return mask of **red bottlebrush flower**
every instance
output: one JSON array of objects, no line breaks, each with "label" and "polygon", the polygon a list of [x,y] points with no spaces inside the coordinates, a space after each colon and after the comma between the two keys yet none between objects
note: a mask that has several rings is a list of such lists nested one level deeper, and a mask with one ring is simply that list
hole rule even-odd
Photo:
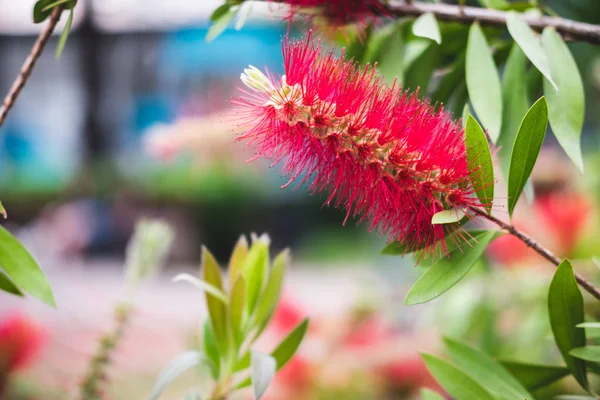
[{"label": "red bottlebrush flower", "polygon": [[384,15],[386,9],[380,0],[286,0],[286,3],[291,6],[291,11],[289,17],[291,20],[296,15],[305,13],[310,15],[315,16],[315,9],[319,11],[318,16],[324,17],[325,21],[333,25],[339,26],[358,22],[364,25],[378,15]]},{"label": "red bottlebrush flower", "polygon": [[389,87],[378,77],[372,67],[361,68],[357,65],[322,49],[320,44],[314,45],[310,36],[305,40],[286,42],[283,47],[285,75],[279,78],[263,75],[255,66],[245,70],[241,79],[250,90],[242,90],[245,95],[234,101],[241,108],[239,114],[246,131],[241,137],[256,147],[258,153],[283,164],[282,172],[291,178],[290,183],[300,177],[299,184],[310,181],[309,192],[329,194],[325,203],[347,209],[347,219],[351,216],[368,221],[371,230],[376,229],[405,244],[409,251],[430,246],[442,239],[452,227],[431,224],[431,216],[444,209],[458,208],[468,212],[469,206],[480,206],[469,179],[463,128],[446,112],[418,99],[417,95],[405,92],[395,84]]},{"label": "red bottlebrush flower", "polygon": [[25,367],[35,356],[39,350],[43,342],[44,334],[40,327],[31,320],[21,314],[16,313],[7,317],[4,321],[0,322],[0,375]]}]

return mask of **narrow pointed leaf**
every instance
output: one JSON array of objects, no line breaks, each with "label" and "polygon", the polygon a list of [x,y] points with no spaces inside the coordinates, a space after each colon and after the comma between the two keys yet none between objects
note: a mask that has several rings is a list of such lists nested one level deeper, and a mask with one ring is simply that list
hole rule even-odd
[{"label": "narrow pointed leaf", "polygon": [[298,349],[308,329],[309,320],[306,319],[296,327],[277,347],[271,354],[277,363],[277,370],[280,370],[294,355]]},{"label": "narrow pointed leaf", "polygon": [[201,352],[193,351],[188,351],[180,355],[173,360],[163,369],[154,385],[152,392],[149,397],[149,400],[155,400],[159,398],[162,393],[171,382],[188,370],[206,361],[205,357]]},{"label": "narrow pointed leaf", "polygon": [[72,9],[69,14],[67,21],[59,39],[56,51],[56,56],[55,54],[56,59],[59,59],[63,52],[70,33],[73,21],[74,15],[74,10]]},{"label": "narrow pointed leaf", "polygon": [[219,344],[216,337],[213,329],[211,325],[210,319],[206,319],[203,328],[203,347],[204,353],[208,358],[211,361],[209,365],[211,371],[211,375],[213,379],[218,379],[220,372],[221,365],[220,356]]},{"label": "narrow pointed leaf", "polygon": [[414,35],[421,37],[430,39],[434,41],[439,44],[441,43],[441,35],[438,22],[434,15],[431,13],[425,13],[415,20],[412,29]]},{"label": "narrow pointed leaf", "polygon": [[[216,297],[212,294],[206,291],[206,301],[212,327],[218,342],[221,344],[223,351],[225,348],[228,340],[227,327],[227,313],[226,305],[223,300]],[[221,270],[214,256],[204,246],[202,249],[202,271],[204,280],[218,290],[223,291],[223,286]]]},{"label": "narrow pointed leaf", "polygon": [[542,45],[548,56],[550,68],[558,90],[555,90],[548,80],[544,80],[544,92],[548,104],[550,125],[559,143],[580,171],[583,172],[583,163],[581,147],[581,133],[584,121],[585,105],[585,97],[582,79],[576,63],[569,49],[561,37],[554,28],[547,28],[543,30]]},{"label": "narrow pointed leaf", "polygon": [[549,385],[558,380],[570,374],[569,368],[558,366],[539,365],[523,363],[514,361],[502,360],[501,363],[504,367],[529,390],[534,391]]},{"label": "narrow pointed leaf", "polygon": [[600,346],[587,346],[583,347],[573,348],[569,353],[572,356],[578,359],[587,361],[596,362],[600,362]]},{"label": "narrow pointed leaf", "polygon": [[229,261],[228,268],[229,282],[231,283],[235,282],[239,273],[241,273],[248,253],[248,242],[245,236],[241,235],[234,248],[231,256]]},{"label": "narrow pointed leaf", "polygon": [[587,389],[588,385],[586,373],[586,366],[584,361],[574,358],[569,352],[575,348],[585,346],[586,342],[585,331],[575,327],[584,321],[583,297],[576,282],[571,264],[568,260],[564,260],[558,267],[550,286],[548,297],[548,306],[550,321],[555,341],[563,357],[567,366],[580,385]]},{"label": "narrow pointed leaf", "polygon": [[491,209],[494,196],[494,171],[490,148],[485,133],[477,121],[470,115],[468,115],[465,131],[465,142],[467,154],[467,163],[470,173],[471,184],[475,190],[481,204],[484,205],[488,212],[491,213]]},{"label": "narrow pointed leaf", "polygon": [[214,286],[187,273],[183,273],[178,275],[173,278],[173,282],[185,282],[189,283],[208,294],[222,301],[223,303],[228,304],[229,301],[226,294],[221,290]]},{"label": "narrow pointed leaf", "polygon": [[209,28],[206,37],[206,41],[210,42],[217,38],[220,34],[226,30],[230,23],[235,17],[237,13],[237,8],[236,10],[229,8],[227,12],[215,19]]},{"label": "narrow pointed leaf", "polygon": [[520,124],[528,110],[529,106],[526,77],[526,59],[525,55],[517,44],[514,44],[512,48],[505,66],[502,84],[503,102],[503,118],[501,134],[498,140],[497,144],[499,148],[498,153],[500,158],[503,171],[507,177],[510,163],[510,157]]},{"label": "narrow pointed leaf", "polygon": [[433,225],[440,224],[447,224],[456,223],[460,221],[465,215],[463,211],[458,209],[452,209],[450,210],[445,210],[437,213],[433,215],[431,222]]},{"label": "narrow pointed leaf", "polygon": [[409,305],[421,304],[435,299],[458,283],[470,270],[483,253],[488,245],[496,236],[498,232],[492,231],[485,231],[470,239],[459,248],[451,251],[448,257],[442,258],[436,262],[420,277],[407,294],[404,304]]},{"label": "narrow pointed leaf", "polygon": [[422,356],[430,372],[442,387],[453,397],[462,400],[495,400],[490,393],[477,382],[460,369],[448,362],[432,355],[424,354]]},{"label": "narrow pointed leaf", "polygon": [[534,400],[534,396],[498,362],[485,353],[475,349],[463,343],[447,338],[444,341],[449,351],[452,358],[456,365],[464,371],[472,378],[485,387],[488,392],[498,399],[512,400],[513,399],[523,399]]},{"label": "narrow pointed leaf", "polygon": [[56,306],[55,299],[50,285],[44,273],[36,261],[24,246],[12,235],[4,228],[0,226],[0,266],[13,282],[20,290],[29,294],[39,299],[43,302],[53,307]]},{"label": "narrow pointed leaf", "polygon": [[262,398],[275,374],[277,365],[275,360],[272,356],[256,352],[252,352],[251,361],[251,369],[252,383],[255,399],[258,400]]},{"label": "narrow pointed leaf", "polygon": [[286,249],[276,256],[274,260],[267,284],[263,292],[257,307],[255,323],[259,328],[256,335],[259,336],[270,320],[279,301],[285,274],[290,258],[290,252]]},{"label": "narrow pointed leaf", "polygon": [[445,400],[442,396],[435,392],[428,389],[421,389],[420,393],[421,395],[421,399],[424,400]]},{"label": "narrow pointed leaf", "polygon": [[551,84],[555,89],[557,86],[552,75],[548,58],[536,34],[522,18],[519,13],[512,11],[507,13],[506,21],[508,30],[512,37],[535,67],[538,69]]},{"label": "narrow pointed leaf", "polygon": [[580,328],[599,329],[600,329],[600,322],[585,322],[583,323],[577,324],[577,327]]},{"label": "narrow pointed leaf", "polygon": [[20,290],[4,272],[0,270],[0,290],[9,293],[19,296],[24,296],[23,292]]},{"label": "narrow pointed leaf", "polygon": [[246,285],[243,276],[238,276],[231,289],[229,302],[230,306],[230,313],[229,313],[232,332],[237,345],[243,341],[242,333],[243,335],[242,326],[244,312],[246,292]]},{"label": "narrow pointed leaf", "polygon": [[467,46],[466,63],[466,80],[469,97],[472,106],[478,117],[488,132],[493,143],[495,143],[500,133],[502,118],[502,97],[500,79],[488,44],[481,28],[478,23],[473,23],[470,29]]},{"label": "narrow pointed leaf", "polygon": [[246,308],[249,314],[252,314],[255,309],[258,299],[262,292],[265,282],[268,277],[269,259],[269,248],[268,244],[260,240],[256,240],[252,245],[243,265],[243,275],[247,285],[246,296]]},{"label": "narrow pointed leaf", "polygon": [[539,154],[543,143],[547,128],[548,120],[548,111],[544,96],[533,105],[527,113],[522,122],[512,151],[508,179],[508,207],[511,216],[525,185],[530,176]]}]

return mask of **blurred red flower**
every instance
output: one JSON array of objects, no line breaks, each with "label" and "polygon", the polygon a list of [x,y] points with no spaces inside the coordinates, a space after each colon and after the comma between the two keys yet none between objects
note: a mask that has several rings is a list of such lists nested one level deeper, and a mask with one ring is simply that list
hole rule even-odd
[{"label": "blurred red flower", "polygon": [[38,324],[23,314],[15,312],[0,322],[0,374],[7,374],[15,370],[23,368],[31,362],[40,350],[44,340],[45,334]]}]

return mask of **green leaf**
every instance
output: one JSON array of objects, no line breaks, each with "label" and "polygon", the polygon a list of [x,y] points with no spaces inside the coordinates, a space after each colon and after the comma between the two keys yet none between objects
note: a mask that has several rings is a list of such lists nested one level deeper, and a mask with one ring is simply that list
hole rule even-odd
[{"label": "green leaf", "polygon": [[[306,319],[296,327],[278,346],[270,355],[276,360],[277,366],[276,370],[278,371],[293,357],[300,345],[307,331],[309,321]],[[234,390],[242,389],[249,386],[253,383],[251,378],[247,378],[234,386]],[[238,364],[239,368],[243,370],[245,356]]]},{"label": "green leaf", "polygon": [[[226,304],[219,298],[209,292],[205,292],[206,298],[206,302],[212,326],[217,340],[221,345],[222,350],[226,349],[228,340],[227,327],[227,313]],[[219,290],[223,292],[223,285],[221,271],[219,266],[213,255],[203,245],[202,250],[202,271],[204,281]]]},{"label": "green leaf", "polygon": [[596,329],[600,329],[600,322],[586,322],[575,325],[578,328],[585,328]]},{"label": "green leaf", "polygon": [[535,33],[521,17],[520,14],[514,11],[509,11],[507,14],[506,21],[508,30],[512,37],[535,67],[542,73],[556,90],[557,86],[552,76],[549,61],[543,48]]},{"label": "green leaf", "polygon": [[243,273],[246,283],[246,308],[250,316],[254,311],[259,298],[262,292],[265,281],[268,277],[269,269],[269,247],[268,243],[262,240],[256,240],[252,245],[243,266]]},{"label": "green leaf", "polygon": [[546,386],[570,374],[569,368],[558,366],[537,365],[518,362],[514,361],[502,360],[501,364],[516,378],[529,390],[535,391],[536,390]]},{"label": "green leaf", "polygon": [[415,20],[413,24],[412,31],[414,35],[432,40],[441,45],[441,35],[438,23],[436,17],[431,13],[425,13]]},{"label": "green leaf", "polygon": [[430,372],[442,387],[453,397],[462,400],[495,400],[490,393],[485,390],[482,386],[458,368],[444,360],[429,354],[421,354]]},{"label": "green leaf", "polygon": [[51,9],[45,9],[49,4],[53,3],[53,0],[38,0],[35,4],[33,10],[33,19],[34,23],[40,23],[47,19],[50,15],[52,11]]},{"label": "green leaf", "polygon": [[589,396],[573,395],[560,395],[555,397],[554,396],[554,400],[595,400],[598,398]]},{"label": "green leaf", "polygon": [[242,235],[238,240],[234,248],[231,256],[229,261],[228,268],[229,282],[231,283],[237,281],[238,274],[242,273],[244,263],[248,254],[248,242],[245,236]]},{"label": "green leaf", "polygon": [[2,203],[1,201],[0,204],[0,215],[2,215],[5,220],[8,216],[6,209]]},{"label": "green leaf", "polygon": [[497,142],[499,155],[504,173],[508,176],[508,171],[510,163],[510,157],[517,134],[519,129],[520,123],[528,111],[529,106],[526,77],[526,59],[525,55],[517,44],[514,44],[511,50],[505,66],[502,84],[503,102],[503,118],[501,134]]},{"label": "green leaf", "polygon": [[243,276],[238,276],[230,291],[230,296],[229,300],[230,308],[230,314],[229,312],[231,326],[235,341],[239,345],[243,340],[243,331],[242,326],[246,294],[246,284]]},{"label": "green leaf", "polygon": [[453,209],[451,210],[447,210],[441,211],[433,215],[431,222],[432,225],[441,224],[447,224],[456,223],[460,221],[465,215],[463,211],[459,209]]},{"label": "green leaf", "polygon": [[523,189],[532,171],[535,164],[543,143],[548,123],[548,111],[545,99],[543,96],[530,108],[523,120],[519,129],[512,152],[509,170],[508,185],[508,202],[509,214],[511,216]]},{"label": "green leaf", "polygon": [[193,351],[189,351],[179,355],[173,360],[163,369],[154,385],[152,392],[149,397],[149,400],[156,400],[171,382],[189,369],[207,361],[205,357],[201,352]]},{"label": "green leaf", "polygon": [[584,347],[580,347],[572,349],[569,353],[572,356],[579,359],[594,362],[600,362],[600,346],[586,346]]},{"label": "green leaf", "polygon": [[214,330],[211,325],[210,319],[206,319],[203,329],[203,346],[204,352],[211,362],[209,364],[211,372],[212,379],[218,379],[220,372],[221,365],[220,356],[219,345],[215,336]]},{"label": "green leaf", "polygon": [[237,30],[241,30],[250,16],[252,9],[252,3],[250,2],[244,2],[240,7],[238,14],[238,17],[235,25],[235,29]]},{"label": "green leaf", "polygon": [[418,95],[421,99],[426,97],[428,88],[431,82],[433,74],[437,68],[439,63],[440,57],[438,46],[424,39],[417,39],[417,40],[429,42],[423,53],[416,58],[413,62],[409,64],[408,55],[407,56],[408,51],[412,46],[416,40],[410,41],[406,46],[407,53],[405,53],[405,66],[406,70],[405,72],[404,87],[416,91],[418,88]]},{"label": "green leaf", "polygon": [[377,69],[381,75],[385,78],[386,82],[391,84],[397,77],[400,82],[404,82],[404,41],[403,37],[404,33],[404,24],[397,23],[393,32],[389,37],[382,45],[381,49],[382,53],[378,64]]},{"label": "green leaf", "polygon": [[502,100],[500,79],[490,50],[482,30],[478,23],[474,23],[470,29],[467,46],[466,63],[466,80],[468,92],[471,104],[477,115],[483,124],[487,129],[491,140],[495,143],[500,133],[502,118]]},{"label": "green leaf", "polygon": [[259,328],[256,334],[257,338],[267,325],[273,314],[279,301],[286,270],[290,260],[290,253],[288,248],[275,257],[268,281],[257,307],[255,322],[255,325]]},{"label": "green leaf", "polygon": [[210,42],[217,38],[222,32],[226,30],[230,23],[235,17],[237,13],[237,9],[229,9],[226,13],[222,15],[215,19],[209,28],[206,37],[206,41]]},{"label": "green leaf", "polygon": [[247,351],[242,357],[237,360],[234,366],[233,372],[235,373],[244,370],[251,367],[251,351]]},{"label": "green leaf", "polygon": [[251,369],[252,383],[255,399],[258,400],[263,396],[275,374],[277,365],[275,360],[272,356],[256,352],[252,352],[251,359]]},{"label": "green leaf", "polygon": [[534,400],[534,396],[500,364],[485,353],[462,343],[445,337],[444,341],[454,362],[472,378],[485,387],[487,391],[496,398],[505,400],[522,399]]},{"label": "green leaf", "polygon": [[477,121],[470,115],[468,115],[465,131],[465,143],[467,154],[467,161],[471,183],[482,205],[484,205],[488,212],[491,213],[491,209],[494,196],[494,172],[491,154],[486,135]]},{"label": "green leaf", "polygon": [[582,79],[575,61],[569,49],[561,37],[554,28],[549,27],[544,29],[542,36],[542,45],[547,54],[552,75],[559,90],[554,89],[548,80],[544,80],[544,92],[548,104],[550,125],[559,143],[581,172],[583,172],[583,162],[581,148],[581,133],[584,121],[585,105],[585,97]]},{"label": "green leaf", "polygon": [[446,103],[451,97],[465,76],[465,64],[466,60],[464,51],[460,52],[455,62],[450,67],[450,71],[443,76],[440,81],[435,90],[431,96],[432,103]]},{"label": "green leaf", "polygon": [[220,300],[225,304],[229,303],[227,296],[222,290],[210,284],[205,281],[199,279],[186,273],[183,273],[178,275],[173,278],[173,282],[187,282],[193,285],[204,292],[211,295],[216,298]]},{"label": "green leaf", "polygon": [[18,288],[22,291],[30,294],[48,305],[55,307],[56,305],[54,296],[50,285],[44,273],[36,261],[22,244],[4,228],[0,226],[0,266]]},{"label": "green leaf", "polygon": [[211,14],[210,19],[211,22],[215,22],[226,15],[230,10],[233,6],[231,3],[227,2],[223,4],[214,10],[215,11]]},{"label": "green leaf", "polygon": [[576,281],[571,264],[568,260],[564,260],[558,267],[556,272],[550,285],[548,297],[548,307],[551,325],[556,343],[563,357],[567,366],[581,386],[587,389],[588,385],[585,362],[572,357],[569,353],[572,349],[585,346],[586,342],[585,331],[581,329],[577,329],[576,326],[584,321],[583,298]]},{"label": "green leaf", "polygon": [[74,15],[74,10],[72,9],[69,14],[66,24],[62,32],[57,46],[56,55],[55,54],[56,59],[60,58],[63,52],[70,33],[73,21]]},{"label": "green leaf", "polygon": [[298,325],[277,347],[270,355],[277,361],[277,370],[279,370],[293,357],[300,345],[308,329],[309,320],[306,319]]},{"label": "green leaf", "polygon": [[495,238],[498,232],[494,231],[484,231],[484,232],[473,236],[459,249],[455,249],[451,251],[448,257],[440,259],[435,263],[420,277],[407,294],[404,304],[409,305],[421,304],[435,299],[448,290],[461,280],[470,270],[483,253],[488,244]]},{"label": "green leaf", "polygon": [[19,296],[23,296],[24,294],[4,272],[0,270],[0,290],[9,293]]},{"label": "green leaf", "polygon": [[421,397],[422,400],[444,400],[444,398],[440,395],[428,389],[421,389],[420,393]]}]

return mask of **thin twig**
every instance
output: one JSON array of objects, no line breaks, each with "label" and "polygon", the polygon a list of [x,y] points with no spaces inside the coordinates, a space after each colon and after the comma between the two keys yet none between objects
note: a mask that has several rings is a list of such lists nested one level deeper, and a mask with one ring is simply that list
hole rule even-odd
[{"label": "thin twig", "polygon": [[[408,3],[404,0],[390,0],[388,6],[389,12],[397,17],[410,16],[419,16],[427,13],[431,13],[441,20],[470,24],[477,21],[484,25],[505,27],[508,13],[504,11],[483,8],[453,5],[440,3],[428,3],[416,2]],[[532,29],[540,31],[547,27],[553,27],[567,39],[588,42],[594,44],[600,44],[600,26],[566,19],[558,17],[538,16],[522,14],[520,15]]]},{"label": "thin twig", "polygon": [[[492,222],[516,237],[529,247],[556,266],[560,264],[562,260],[549,250],[540,244],[532,237],[514,227],[514,226],[486,213],[484,210],[475,207],[471,207],[470,210],[480,216]],[[580,286],[597,299],[600,300],[600,289],[595,286],[580,275],[575,272],[575,277]]]},{"label": "thin twig", "polygon": [[4,123],[8,114],[14,105],[19,95],[31,74],[35,65],[43,51],[61,17],[63,6],[56,6],[51,14],[48,23],[39,35],[29,54],[21,68],[20,72],[9,90],[0,107],[0,128]]}]

